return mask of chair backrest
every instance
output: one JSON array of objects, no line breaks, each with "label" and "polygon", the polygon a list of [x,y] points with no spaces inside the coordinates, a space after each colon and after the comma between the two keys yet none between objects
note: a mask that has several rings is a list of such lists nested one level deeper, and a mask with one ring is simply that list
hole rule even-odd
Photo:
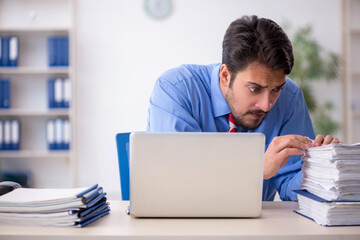
[{"label": "chair backrest", "polygon": [[130,133],[118,133],[116,136],[117,151],[118,155],[119,170],[120,176],[121,190],[122,200],[124,201],[129,200],[129,137]]}]

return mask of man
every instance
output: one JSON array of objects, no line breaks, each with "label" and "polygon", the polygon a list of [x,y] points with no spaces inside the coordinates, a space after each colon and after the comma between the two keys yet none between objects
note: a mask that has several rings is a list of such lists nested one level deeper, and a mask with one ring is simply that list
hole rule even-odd
[{"label": "man", "polygon": [[[266,137],[266,146],[264,164],[264,175],[263,200],[273,200],[277,190],[282,200],[297,200],[297,196],[291,189],[299,189],[302,175],[301,171],[302,163],[300,157],[303,153],[303,149],[323,144],[338,143],[338,139],[329,135],[325,137],[318,135],[316,139],[304,99],[300,88],[286,76],[291,72],[294,62],[291,43],[281,28],[274,22],[268,19],[245,16],[231,23],[225,34],[223,42],[223,55],[222,64],[216,64],[203,66],[197,65],[184,65],[166,72],[157,80],[150,101],[147,131],[180,131],[226,132],[227,130],[241,132],[262,132]],[[229,119],[234,123],[230,124]]]}]

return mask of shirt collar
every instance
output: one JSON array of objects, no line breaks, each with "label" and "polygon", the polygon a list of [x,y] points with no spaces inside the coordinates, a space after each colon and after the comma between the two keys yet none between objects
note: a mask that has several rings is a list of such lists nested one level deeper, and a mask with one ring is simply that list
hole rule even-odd
[{"label": "shirt collar", "polygon": [[219,77],[220,69],[222,64],[218,64],[213,70],[212,72],[211,79],[211,99],[214,117],[217,117],[229,114],[231,112],[227,102],[224,97],[220,89]]}]

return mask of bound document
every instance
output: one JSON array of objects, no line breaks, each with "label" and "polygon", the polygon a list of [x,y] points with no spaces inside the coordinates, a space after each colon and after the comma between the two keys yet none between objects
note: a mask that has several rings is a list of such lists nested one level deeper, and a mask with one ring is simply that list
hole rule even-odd
[{"label": "bound document", "polygon": [[351,225],[360,225],[360,143],[355,144],[333,144],[311,148],[305,151],[305,155],[301,158],[304,162],[302,169],[303,175],[303,180],[301,184],[302,190],[294,191],[298,193],[299,210],[297,212],[312,219],[319,224],[326,226]]},{"label": "bound document", "polygon": [[328,201],[304,190],[295,190],[298,195],[299,208],[296,212],[304,216],[309,218],[319,224],[325,226],[335,226],[356,225],[360,225],[360,201]]},{"label": "bound document", "polygon": [[0,196],[0,224],[13,225],[40,225],[63,226],[71,226],[82,227],[109,213],[110,209],[106,199],[106,194],[101,186],[95,185],[94,186],[82,188],[56,189],[18,188],[4,195]]}]

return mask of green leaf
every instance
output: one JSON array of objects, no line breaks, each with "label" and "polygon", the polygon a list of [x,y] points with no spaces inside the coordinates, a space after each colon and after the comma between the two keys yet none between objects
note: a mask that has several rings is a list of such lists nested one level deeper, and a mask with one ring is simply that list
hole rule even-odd
[{"label": "green leaf", "polygon": [[[339,124],[331,118],[331,113],[334,109],[333,105],[330,101],[320,106],[318,106],[315,96],[311,89],[313,81],[324,81],[328,82],[337,80],[340,74],[340,58],[337,54],[330,52],[324,50],[313,36],[312,33],[312,27],[308,25],[297,29],[296,29],[290,37],[293,45],[294,61],[294,67],[289,77],[297,83],[303,92],[304,98],[313,122],[315,133],[324,135],[331,134],[340,128]],[[291,32],[291,24],[287,21],[285,24],[285,28],[287,32]]]}]

